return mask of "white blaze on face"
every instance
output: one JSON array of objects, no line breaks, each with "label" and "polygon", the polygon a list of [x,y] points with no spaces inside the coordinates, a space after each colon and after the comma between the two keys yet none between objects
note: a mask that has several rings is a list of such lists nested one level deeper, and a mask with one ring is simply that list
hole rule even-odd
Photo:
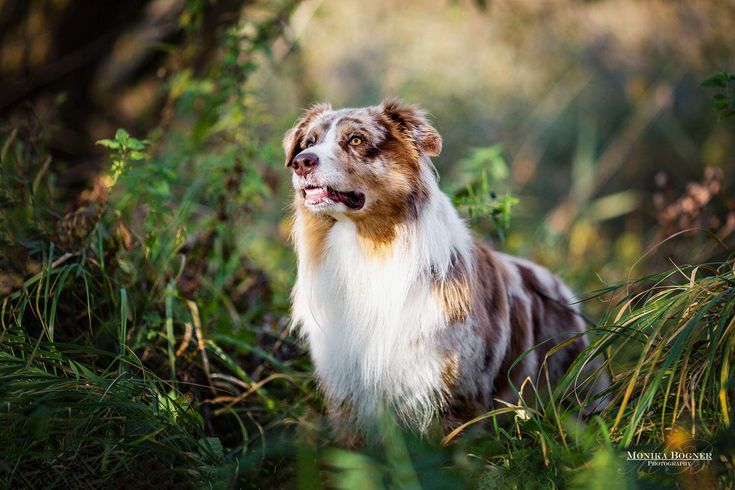
[{"label": "white blaze on face", "polygon": [[[298,190],[304,189],[308,186],[314,186],[326,188],[328,186],[339,188],[344,176],[339,168],[340,166],[335,153],[336,146],[338,145],[338,132],[337,128],[340,117],[335,119],[324,137],[313,146],[305,149],[298,154],[310,153],[315,155],[319,162],[316,168],[304,178],[299,176],[294,172],[292,175],[292,182],[295,189]],[[306,134],[308,135],[319,122],[318,119]],[[310,196],[307,191],[307,198]]]}]

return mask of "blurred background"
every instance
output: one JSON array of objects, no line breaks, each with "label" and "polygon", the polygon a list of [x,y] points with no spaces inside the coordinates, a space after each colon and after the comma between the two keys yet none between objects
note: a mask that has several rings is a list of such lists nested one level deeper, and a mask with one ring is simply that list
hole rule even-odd
[{"label": "blurred background", "polygon": [[[321,406],[303,347],[287,330],[295,261],[289,242],[290,174],[283,166],[282,136],[310,104],[326,100],[336,107],[372,105],[391,95],[425,108],[445,141],[437,162],[441,184],[481,239],[551,267],[584,298],[615,284],[689,264],[705,264],[727,259],[735,245],[735,7],[733,0],[403,0],[129,0],[0,0],[0,348],[15,367],[0,372],[0,393],[10,408],[0,414],[0,433],[8,435],[0,450],[0,477],[6,485],[44,481],[60,467],[66,469],[56,481],[77,487],[79,474],[91,488],[127,476],[125,463],[154,456],[155,464],[129,485],[141,485],[157,475],[191,483],[231,478],[241,483],[267,474],[273,486],[318,471],[294,462],[293,440],[314,444]],[[528,464],[510,468],[509,478],[563,478],[530,444]],[[595,319],[618,307],[608,294],[586,302],[583,308]],[[30,358],[54,383],[40,387],[12,384],[32,378]],[[585,447],[555,468],[585,465],[590,453]],[[445,450],[444,457],[463,472],[469,458]],[[368,464],[353,453],[339,453],[348,468]],[[110,409],[100,392],[126,402]],[[442,470],[429,457],[423,477]],[[489,444],[487,461],[502,459]],[[69,393],[85,393],[88,399],[69,401]],[[61,417],[71,405],[80,415]]]}]

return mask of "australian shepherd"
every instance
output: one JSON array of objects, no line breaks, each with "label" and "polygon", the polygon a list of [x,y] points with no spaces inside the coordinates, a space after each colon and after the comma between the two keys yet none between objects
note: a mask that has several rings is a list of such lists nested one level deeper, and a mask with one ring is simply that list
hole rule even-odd
[{"label": "australian shepherd", "polygon": [[[546,269],[526,260],[497,252],[474,238],[446,195],[440,190],[430,158],[441,154],[442,140],[421,109],[390,99],[374,107],[334,110],[324,103],[312,107],[284,137],[286,166],[292,170],[294,226],[293,235],[299,268],[293,294],[293,322],[307,342],[334,425],[366,431],[381,411],[388,408],[404,426],[424,432],[438,415],[450,426],[489,410],[494,400],[517,401],[516,390],[526,378],[549,380],[552,385],[564,374],[578,353],[589,344],[571,292],[561,280]],[[579,337],[549,357],[545,356],[556,343]],[[605,375],[598,378],[596,392],[606,387]],[[599,360],[587,369],[600,369]]]}]

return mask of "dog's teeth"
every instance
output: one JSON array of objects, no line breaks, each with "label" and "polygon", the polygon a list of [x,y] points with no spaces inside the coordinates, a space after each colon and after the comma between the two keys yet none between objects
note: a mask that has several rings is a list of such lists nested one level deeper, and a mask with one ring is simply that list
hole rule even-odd
[{"label": "dog's teeth", "polygon": [[322,188],[304,188],[305,194],[307,199],[312,200],[318,200],[322,198],[327,197],[328,193],[326,189]]}]

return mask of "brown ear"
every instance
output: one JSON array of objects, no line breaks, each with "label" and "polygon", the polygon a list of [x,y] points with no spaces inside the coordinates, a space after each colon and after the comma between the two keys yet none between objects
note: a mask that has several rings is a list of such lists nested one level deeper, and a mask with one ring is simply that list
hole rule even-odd
[{"label": "brown ear", "polygon": [[429,122],[426,116],[426,112],[414,105],[405,104],[394,98],[388,98],[381,103],[380,110],[397,125],[399,130],[405,134],[411,139],[418,150],[430,157],[438,156],[441,152],[442,146],[442,139],[438,132]]},{"label": "brown ear", "polygon": [[331,106],[326,103],[320,103],[314,105],[307,110],[293,128],[289,129],[284,136],[283,145],[286,157],[284,166],[289,167],[292,160],[297,154],[303,150],[301,146],[306,131],[313,120],[324,112],[331,110]]}]

